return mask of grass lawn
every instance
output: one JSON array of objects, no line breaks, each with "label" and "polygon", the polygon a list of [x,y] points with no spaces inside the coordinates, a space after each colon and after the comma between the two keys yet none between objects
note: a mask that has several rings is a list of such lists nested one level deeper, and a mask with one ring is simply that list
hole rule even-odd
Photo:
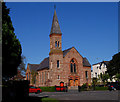
[{"label": "grass lawn", "polygon": [[60,102],[58,100],[51,98],[42,98],[42,102]]}]

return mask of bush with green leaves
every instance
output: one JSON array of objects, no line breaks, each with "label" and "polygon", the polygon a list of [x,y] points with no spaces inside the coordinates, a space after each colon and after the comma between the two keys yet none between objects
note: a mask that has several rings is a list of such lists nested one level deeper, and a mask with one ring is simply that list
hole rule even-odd
[{"label": "bush with green leaves", "polygon": [[81,87],[81,89],[82,91],[87,90],[87,84],[85,82]]},{"label": "bush with green leaves", "polygon": [[50,86],[48,87],[40,87],[41,90],[42,88],[42,92],[55,92],[55,86]]},{"label": "bush with green leaves", "polygon": [[108,87],[102,87],[96,86],[95,90],[108,90]]}]

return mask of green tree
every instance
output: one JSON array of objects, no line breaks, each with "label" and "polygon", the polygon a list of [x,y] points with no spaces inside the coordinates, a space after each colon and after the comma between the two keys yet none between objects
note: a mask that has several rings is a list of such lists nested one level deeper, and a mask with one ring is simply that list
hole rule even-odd
[{"label": "green tree", "polygon": [[117,73],[115,77],[116,78],[119,83],[120,81],[120,73]]},{"label": "green tree", "polygon": [[95,91],[95,86],[97,85],[98,79],[94,77],[93,76],[92,81],[93,88]]},{"label": "green tree", "polygon": [[112,57],[112,61],[111,59],[107,67],[107,72],[112,80],[112,76],[117,75],[115,74],[120,73],[120,52],[116,54]]},{"label": "green tree", "polygon": [[14,32],[14,30],[11,19],[9,15],[9,13],[10,9],[7,8],[4,2],[2,4],[2,74],[4,79],[9,78],[17,74],[17,68],[21,62],[21,56],[22,50],[21,45]]},{"label": "green tree", "polygon": [[109,75],[110,74],[105,73],[106,74],[102,74],[102,79],[104,86],[107,81],[108,83]]},{"label": "green tree", "polygon": [[36,76],[38,75],[37,71],[33,70],[31,71],[32,83],[32,84],[36,84]]},{"label": "green tree", "polygon": [[26,70],[25,68],[26,64],[26,58],[23,54],[21,57],[21,62],[19,66],[18,65],[18,69],[21,73],[21,74],[25,76]]}]

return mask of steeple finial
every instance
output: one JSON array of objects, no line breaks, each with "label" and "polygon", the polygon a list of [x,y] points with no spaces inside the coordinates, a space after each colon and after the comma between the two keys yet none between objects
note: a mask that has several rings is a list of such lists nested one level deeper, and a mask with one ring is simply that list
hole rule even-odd
[{"label": "steeple finial", "polygon": [[60,28],[58,21],[57,15],[56,12],[56,5],[54,5],[54,14],[52,24],[51,30],[50,34],[54,34],[52,33],[57,34],[62,34]]}]

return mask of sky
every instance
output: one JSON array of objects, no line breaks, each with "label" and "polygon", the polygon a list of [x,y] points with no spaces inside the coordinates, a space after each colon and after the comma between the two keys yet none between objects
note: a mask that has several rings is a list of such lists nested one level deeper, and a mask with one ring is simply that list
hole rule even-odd
[{"label": "sky", "polygon": [[102,61],[107,61],[111,60],[113,55],[117,53],[118,53],[118,3],[116,2],[7,2],[6,5],[10,10],[10,16],[15,30],[15,34],[19,40],[21,44],[22,48],[22,55],[26,56],[27,63],[35,64],[39,64],[43,59],[49,56],[50,48],[50,40],[49,36],[52,24],[52,22],[54,11],[54,3],[56,6],[56,11],[60,27],[62,34],[62,50],[64,50],[74,46],[77,50],[82,56],[87,58],[91,65]]}]

